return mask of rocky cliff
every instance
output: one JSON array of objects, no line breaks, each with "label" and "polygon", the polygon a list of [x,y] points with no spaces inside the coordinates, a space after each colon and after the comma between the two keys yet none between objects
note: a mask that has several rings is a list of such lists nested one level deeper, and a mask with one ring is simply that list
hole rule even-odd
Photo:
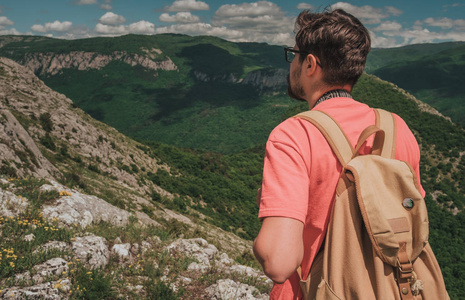
[{"label": "rocky cliff", "polygon": [[242,82],[244,84],[249,84],[255,86],[261,90],[266,89],[281,89],[285,86],[287,86],[286,78],[289,72],[288,70],[280,69],[261,69],[248,73]]},{"label": "rocky cliff", "polygon": [[18,62],[27,67],[36,74],[43,75],[54,75],[58,74],[64,69],[75,69],[81,71],[86,71],[94,69],[100,70],[112,62],[119,61],[134,66],[140,66],[152,71],[162,70],[173,71],[177,70],[177,66],[168,57],[161,60],[158,55],[162,52],[158,49],[153,49],[149,50],[145,49],[146,55],[132,54],[122,51],[116,51],[109,55],[99,53],[79,51],[72,51],[68,53],[27,53],[24,58]]},{"label": "rocky cliff", "polygon": [[[0,58],[0,237],[0,298],[17,299],[116,298],[136,299],[177,297],[186,298],[239,299],[265,299],[271,283],[258,271],[242,263],[253,263],[249,242],[206,223],[200,213],[192,211],[187,215],[181,215],[152,200],[155,193],[166,202],[176,197],[147,180],[147,174],[161,168],[170,173],[170,166],[161,162],[153,151],[121,134],[114,129],[91,118],[64,96],[51,90],[28,69],[4,58]],[[48,70],[58,70],[72,63],[64,59]],[[81,62],[96,62],[95,57]]]}]

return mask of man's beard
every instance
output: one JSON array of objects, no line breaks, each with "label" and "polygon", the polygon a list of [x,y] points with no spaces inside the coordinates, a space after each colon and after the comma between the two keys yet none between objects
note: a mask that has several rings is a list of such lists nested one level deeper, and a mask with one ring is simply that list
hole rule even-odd
[{"label": "man's beard", "polygon": [[[304,96],[304,91],[302,85],[297,81],[299,80],[294,80],[294,85],[291,84],[290,79],[290,75],[289,73],[287,77],[288,91],[288,95],[292,98],[301,101],[307,101],[303,98]],[[295,75],[298,75],[293,73],[293,78],[297,78],[300,77]]]}]

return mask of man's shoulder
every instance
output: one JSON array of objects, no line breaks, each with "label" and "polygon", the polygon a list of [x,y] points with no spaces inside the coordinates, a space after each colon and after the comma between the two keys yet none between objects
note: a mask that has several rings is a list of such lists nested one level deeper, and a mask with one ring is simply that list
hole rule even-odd
[{"label": "man's shoulder", "polygon": [[310,123],[300,118],[294,116],[285,120],[275,127],[271,133],[269,137],[268,141],[273,142],[280,142],[285,143],[286,141],[291,142],[295,142],[305,140],[307,140],[309,135],[313,131],[317,131],[316,127]]}]

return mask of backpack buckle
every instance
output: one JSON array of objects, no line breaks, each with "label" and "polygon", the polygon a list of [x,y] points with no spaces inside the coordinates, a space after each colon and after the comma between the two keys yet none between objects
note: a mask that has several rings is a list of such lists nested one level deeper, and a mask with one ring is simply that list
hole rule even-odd
[{"label": "backpack buckle", "polygon": [[409,259],[408,258],[408,262],[402,263],[397,258],[397,263],[399,271],[403,274],[412,273],[413,271],[413,265]]}]

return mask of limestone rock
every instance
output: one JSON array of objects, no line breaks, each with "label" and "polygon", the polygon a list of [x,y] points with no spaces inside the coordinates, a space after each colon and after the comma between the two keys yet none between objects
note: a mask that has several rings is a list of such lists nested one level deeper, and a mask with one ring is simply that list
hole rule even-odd
[{"label": "limestone rock", "polygon": [[35,53],[27,54],[21,64],[24,65],[30,69],[35,73],[41,72],[42,75],[48,74],[53,75],[61,73],[63,69],[77,69],[82,71],[94,69],[101,69],[113,61],[121,61],[132,66],[139,65],[150,70],[163,70],[172,71],[177,70],[177,66],[169,59],[155,61],[150,58],[156,53],[150,53],[150,55],[146,56],[135,54],[129,54],[124,51],[115,51],[109,55],[91,52],[77,51],[73,51],[69,53],[62,53],[58,54],[54,53]]},{"label": "limestone rock", "polygon": [[224,300],[235,299],[239,300],[240,299],[266,299],[270,298],[266,295],[259,294],[259,291],[254,287],[244,284],[236,282],[230,279],[226,279],[224,280],[219,280],[214,284],[207,288],[206,291],[211,297],[211,299],[219,299]]},{"label": "limestone rock", "polygon": [[66,250],[70,247],[69,246],[66,242],[58,241],[50,241],[45,244],[41,245],[38,249],[34,250],[33,253],[46,252],[53,249],[60,250]]},{"label": "limestone rock", "polygon": [[245,275],[251,277],[259,277],[263,274],[262,273],[250,267],[242,265],[237,265],[237,264],[232,266],[228,269],[232,272],[241,273],[239,274]]},{"label": "limestone rock", "polygon": [[216,261],[216,265],[220,267],[226,267],[230,265],[234,264],[234,260],[230,258],[229,257],[226,253],[222,253],[217,257]]},{"label": "limestone rock", "polygon": [[24,236],[23,240],[26,241],[33,241],[35,239],[35,235],[31,233],[32,234],[29,234],[25,236]]},{"label": "limestone rock", "polygon": [[141,251],[142,255],[145,255],[151,248],[152,250],[152,246],[149,242],[145,241],[142,241],[141,244]]},{"label": "limestone rock", "polygon": [[286,78],[289,70],[281,69],[261,69],[259,70],[252,71],[248,73],[242,82],[244,84],[252,85],[261,89],[268,88],[280,88],[287,85]]},{"label": "limestone rock", "polygon": [[[25,175],[36,176],[42,178],[49,178],[54,175],[58,174],[58,170],[43,156],[36,144],[30,135],[12,113],[8,110],[4,109],[0,109],[0,119],[2,120],[0,123],[0,162],[8,161],[11,168],[15,169],[16,175],[19,176],[27,176]],[[17,155],[21,153],[28,153],[28,155]]]},{"label": "limestone rock", "polygon": [[[145,202],[148,193],[155,191],[170,199],[174,196],[149,181],[141,183],[140,178],[141,173],[132,173],[120,167],[133,164],[144,167],[154,172],[161,167],[169,172],[169,168],[166,164],[159,165],[157,159],[149,155],[137,147],[135,142],[118,132],[114,129],[91,118],[81,110],[77,108],[69,98],[47,87],[31,70],[35,67],[24,67],[7,58],[0,58],[0,67],[2,71],[0,75],[0,165],[5,164],[5,169],[10,177],[23,177],[27,175],[48,179],[61,177],[65,173],[69,172],[69,164],[65,161],[54,161],[54,166],[41,154],[40,147],[36,147],[41,143],[41,139],[48,135],[58,148],[56,150],[43,149],[48,152],[57,152],[64,149],[69,157],[82,160],[83,164],[91,165],[98,161],[98,169],[103,174],[107,174],[113,179],[113,183],[129,189],[127,196],[138,198],[133,191],[141,194]],[[51,65],[52,58],[41,61],[39,69],[43,62],[47,65],[44,69],[51,68],[56,71],[65,66],[67,62],[57,59]],[[145,55],[130,58],[122,54],[121,59],[130,64],[145,64],[150,67]],[[51,130],[45,130],[38,121],[42,114],[50,114],[50,120],[53,125]],[[170,68],[167,64],[156,57],[154,68]],[[86,174],[75,174],[84,178],[89,179]],[[140,199],[130,199],[139,203]],[[21,116],[20,121],[14,116]],[[85,59],[79,63],[86,64]]]},{"label": "limestone rock", "polygon": [[93,223],[96,224],[102,221],[107,222],[116,226],[123,226],[127,224],[129,219],[130,214],[126,211],[116,207],[101,199],[95,196],[83,194],[75,190],[69,189],[52,180],[51,185],[43,185],[40,190],[55,190],[61,192],[65,191],[67,195],[60,197],[56,204],[48,205],[43,205],[43,216],[50,220],[56,219],[61,226],[69,226],[78,225],[84,228]]},{"label": "limestone rock", "polygon": [[97,268],[104,267],[109,263],[110,253],[108,248],[106,238],[90,235],[90,236],[78,237],[72,243],[72,249],[76,258],[77,258],[82,262],[86,264],[89,268],[93,269]]},{"label": "limestone rock", "polygon": [[194,262],[189,265],[188,270],[198,270],[203,272],[207,270],[211,267],[210,261],[212,261],[218,252],[217,248],[213,245],[210,244],[205,240],[201,238],[196,238],[194,239],[180,239],[175,241],[169,245],[167,247],[168,252],[172,253],[175,252],[182,252],[183,254],[196,259],[199,262]]},{"label": "limestone rock", "polygon": [[28,200],[25,197],[17,196],[11,192],[0,189],[0,216],[7,217],[14,217],[21,213],[25,212],[29,204]]},{"label": "limestone rock", "polygon": [[42,283],[48,278],[52,276],[63,276],[68,274],[69,268],[67,262],[62,258],[53,258],[40,265],[37,265],[33,268],[36,273],[32,278],[36,283]]},{"label": "limestone rock", "polygon": [[131,245],[128,243],[124,243],[126,244],[116,244],[112,246],[111,253],[112,255],[116,255],[119,257],[120,261],[129,260],[131,257],[131,252],[130,254]]},{"label": "limestone rock", "polygon": [[66,276],[68,274],[69,268],[67,262],[62,258],[57,257],[49,260],[41,264],[34,266],[31,272],[27,272],[15,275],[15,283],[29,283],[33,282],[40,285],[51,278],[58,278]]},{"label": "limestone rock", "polygon": [[67,279],[62,279],[64,280],[53,281],[22,288],[17,287],[13,287],[5,289],[0,292],[0,299],[8,299],[21,300],[26,299],[35,300],[33,299],[42,300],[53,300],[68,299],[67,295],[69,290],[71,289],[71,282]]}]

